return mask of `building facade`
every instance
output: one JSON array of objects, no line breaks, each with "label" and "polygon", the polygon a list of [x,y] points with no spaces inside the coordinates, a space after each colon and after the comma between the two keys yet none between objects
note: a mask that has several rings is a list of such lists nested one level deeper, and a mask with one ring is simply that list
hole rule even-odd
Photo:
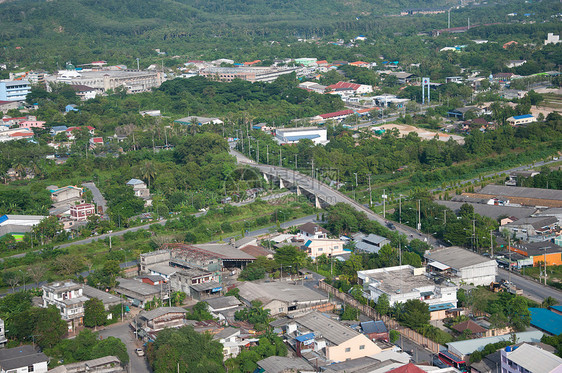
[{"label": "building facade", "polygon": [[95,205],[87,203],[82,203],[84,204],[72,205],[71,204],[70,210],[70,214],[72,219],[74,220],[81,221],[85,221],[87,220],[89,216],[94,215],[96,211]]},{"label": "building facade", "polygon": [[24,101],[27,95],[31,90],[31,86],[29,82],[24,80],[0,80],[0,101]]},{"label": "building facade", "polygon": [[83,295],[83,290],[81,285],[68,281],[70,282],[57,282],[43,286],[42,291],[43,289],[43,307],[46,308],[51,305],[53,305],[59,309],[62,319],[67,322],[69,331],[74,331],[77,326],[81,326],[83,323],[84,311],[84,303],[89,299]]}]

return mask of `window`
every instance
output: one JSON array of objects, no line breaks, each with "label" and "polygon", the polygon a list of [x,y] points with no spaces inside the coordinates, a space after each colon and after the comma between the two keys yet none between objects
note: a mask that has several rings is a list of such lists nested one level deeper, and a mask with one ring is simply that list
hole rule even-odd
[{"label": "window", "polygon": [[278,311],[279,312],[283,312],[283,308],[279,308]]},{"label": "window", "polygon": [[350,347],[349,347],[345,348],[345,350],[346,354],[348,351],[349,353],[351,349],[350,348]]},{"label": "window", "polygon": [[34,372],[34,367],[35,366],[32,365],[28,366],[28,372]]},{"label": "window", "polygon": [[362,350],[366,349],[365,348],[365,345],[360,345],[359,349]]}]

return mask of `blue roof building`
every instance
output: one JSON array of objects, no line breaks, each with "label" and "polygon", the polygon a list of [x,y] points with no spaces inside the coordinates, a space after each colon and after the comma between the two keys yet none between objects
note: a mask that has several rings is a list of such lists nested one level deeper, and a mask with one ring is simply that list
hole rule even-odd
[{"label": "blue roof building", "polygon": [[531,325],[549,334],[554,335],[558,335],[562,333],[562,315],[558,314],[547,309],[539,308],[528,308],[531,313]]}]

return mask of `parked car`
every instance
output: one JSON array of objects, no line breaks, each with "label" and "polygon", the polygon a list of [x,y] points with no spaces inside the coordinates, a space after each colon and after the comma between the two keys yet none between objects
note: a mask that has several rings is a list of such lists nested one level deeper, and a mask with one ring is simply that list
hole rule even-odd
[{"label": "parked car", "polygon": [[135,354],[136,352],[137,356],[141,357],[145,355],[144,350],[142,348],[138,348],[136,349],[135,350]]}]

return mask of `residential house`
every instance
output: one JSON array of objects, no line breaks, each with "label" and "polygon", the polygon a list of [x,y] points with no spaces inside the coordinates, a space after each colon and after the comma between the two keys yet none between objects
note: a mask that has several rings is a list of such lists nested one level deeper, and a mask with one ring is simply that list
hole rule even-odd
[{"label": "residential house", "polygon": [[562,358],[552,353],[535,346],[526,343],[518,347],[513,347],[509,346],[501,350],[501,371],[504,373],[518,373],[522,372],[531,373],[554,373],[562,371]]},{"label": "residential house", "polygon": [[80,200],[82,196],[83,189],[75,186],[68,186],[60,188],[54,186],[54,190],[52,185],[46,188],[51,191],[51,200],[55,203],[60,203],[69,201],[73,201]]},{"label": "residential house", "polygon": [[441,281],[440,284],[429,277],[426,273],[424,268],[415,268],[409,265],[391,267],[367,270],[357,272],[360,285],[363,285],[363,290],[366,297],[376,302],[384,293],[388,299],[391,306],[397,303],[404,303],[409,300],[418,299],[428,304],[432,320],[444,319],[447,316],[446,311],[457,307],[457,286],[451,282]]},{"label": "residential house", "polygon": [[[106,291],[103,291],[88,285],[84,284],[82,287],[82,293],[86,298],[90,299],[95,298],[99,300],[103,303],[105,311],[110,311],[111,308],[117,305],[123,305],[123,302],[121,298],[110,293]],[[112,314],[108,312],[108,319],[112,319]]]},{"label": "residential house", "polygon": [[133,189],[135,196],[140,198],[144,200],[145,202],[145,207],[148,206],[152,205],[152,201],[149,188],[147,186],[142,180],[137,179],[133,178],[126,183],[126,185],[134,187],[133,188]]},{"label": "residential house", "polygon": [[90,148],[93,149],[99,146],[103,146],[104,145],[103,138],[101,137],[93,137],[89,139]]},{"label": "residential house", "polygon": [[382,320],[375,321],[371,320],[369,321],[360,323],[362,332],[371,340],[378,340],[389,341],[389,332],[386,326]]},{"label": "residential house", "polygon": [[61,126],[55,126],[51,127],[50,132],[51,135],[54,136],[55,136],[60,133],[65,133],[68,129],[68,127],[63,125]]},{"label": "residential house", "polygon": [[507,117],[507,122],[512,126],[524,125],[527,124],[532,123],[537,121],[537,119],[534,115],[530,114],[526,114],[524,115],[513,116],[508,118]]},{"label": "residential house", "polygon": [[440,277],[451,281],[458,284],[462,283],[471,284],[478,286],[482,285],[487,286],[496,279],[497,271],[497,263],[496,261],[460,247],[451,247],[428,252],[424,256],[428,263],[428,270]]},{"label": "residential house", "polygon": [[263,373],[311,373],[316,372],[316,369],[311,365],[303,358],[298,358],[275,356],[271,356],[257,362],[258,368],[258,372]]},{"label": "residential house", "polygon": [[328,231],[317,224],[309,222],[298,227],[299,233],[303,238],[320,239],[324,239],[328,238]]},{"label": "residential house", "polygon": [[140,279],[133,279],[117,278],[118,285],[114,289],[116,293],[123,296],[135,306],[140,308],[144,308],[147,302],[157,298],[165,301],[169,298],[170,292],[168,284],[162,283],[156,286],[150,285],[141,281]]},{"label": "residential house", "polygon": [[474,337],[479,338],[486,336],[487,329],[486,329],[472,320],[470,319],[452,326],[452,328],[460,334],[462,334],[466,331],[468,331],[470,337]]},{"label": "residential house", "polygon": [[390,244],[390,240],[384,237],[374,234],[370,234],[366,236],[362,235],[357,236],[355,240],[356,244],[356,249],[360,251],[371,253],[378,253],[383,246]]},{"label": "residential house", "polygon": [[176,271],[170,277],[170,286],[175,291],[180,291],[196,299],[201,299],[211,295],[215,295],[222,290],[222,286],[220,283],[220,277],[213,272],[195,268],[184,269],[176,267]]},{"label": "residential house", "polygon": [[6,333],[5,327],[5,323],[3,319],[0,319],[0,348],[1,348],[5,347],[7,340],[5,336],[5,331]]},{"label": "residential house", "polygon": [[178,123],[184,125],[198,125],[217,124],[221,125],[225,123],[220,119],[218,118],[208,117],[190,116],[192,117],[187,117],[178,119],[173,122]]},{"label": "residential house", "polygon": [[285,334],[291,339],[290,343],[294,345],[298,357],[302,356],[308,352],[313,351],[317,353],[322,353],[329,362],[339,362],[369,356],[381,352],[381,348],[378,346],[366,336],[318,312],[311,312],[303,316],[290,319],[284,327]]},{"label": "residential house", "polygon": [[343,247],[345,243],[343,240],[335,239],[307,239],[302,247],[302,248],[312,260],[316,260],[317,257],[324,255],[331,257],[339,255],[346,253]]},{"label": "residential house", "polygon": [[448,112],[447,113],[449,117],[454,117],[458,120],[463,120],[467,119],[465,117],[468,113],[472,113],[476,116],[478,116],[482,115],[484,110],[475,106],[465,106],[467,107],[456,108]]},{"label": "residential house", "polygon": [[79,84],[77,85],[70,85],[75,91],[76,95],[83,101],[94,98],[100,93],[101,89],[96,89],[85,85],[81,85]]},{"label": "residential house", "polygon": [[60,365],[48,371],[50,373],[126,373],[126,369],[122,365],[118,357],[114,356],[105,356],[100,358],[63,365]]},{"label": "residential house", "polygon": [[220,323],[227,322],[229,318],[228,316],[233,313],[232,310],[237,310],[241,308],[242,304],[236,297],[232,296],[226,296],[222,297],[214,298],[204,300],[208,306],[208,310],[214,318],[218,319]]},{"label": "residential house", "polygon": [[298,85],[299,88],[304,89],[311,92],[315,92],[320,94],[324,94],[327,90],[327,86],[322,85],[315,82],[303,82]]},{"label": "residential house", "polygon": [[86,221],[90,215],[95,215],[96,211],[95,205],[94,204],[86,203],[81,203],[83,204],[71,205],[70,208],[70,213],[71,219],[79,221]]},{"label": "residential house", "polygon": [[48,365],[49,359],[43,352],[37,352],[33,346],[29,345],[22,345],[22,346],[6,349],[0,349],[0,373],[22,373],[27,372],[40,373],[44,373],[48,372]]},{"label": "residential house", "polygon": [[547,34],[547,38],[544,42],[544,45],[553,44],[557,44],[561,42],[560,37],[560,35],[556,35],[553,33],[549,33]]},{"label": "residential house", "polygon": [[83,324],[84,310],[84,303],[89,299],[83,295],[83,290],[82,286],[71,281],[66,282],[55,282],[51,284],[43,285],[42,289],[43,291],[42,299],[43,299],[43,308],[53,305],[60,310],[61,318],[68,323],[68,331],[71,332]]},{"label": "residential house", "polygon": [[539,217],[525,217],[504,225],[502,229],[508,229],[511,235],[515,235],[516,239],[527,240],[542,236],[548,236],[554,233],[559,227],[559,222],[557,218],[552,216],[543,216]]},{"label": "residential house", "polygon": [[266,282],[262,283],[248,282],[243,282],[238,286],[240,299],[250,306],[252,301],[257,300],[261,301],[264,309],[269,309],[272,316],[283,314],[292,314],[306,310],[316,309],[323,310],[333,309],[333,305],[329,301],[328,297],[309,288],[295,283],[284,282]]},{"label": "residential house", "polygon": [[8,129],[0,132],[0,142],[16,141],[19,140],[29,139],[33,137],[35,133],[31,129],[27,128],[19,129],[21,128],[15,128],[13,129]]},{"label": "residential house", "polygon": [[247,344],[247,342],[243,342],[240,338],[241,330],[237,328],[227,327],[213,335],[213,340],[217,341],[223,345],[223,350],[224,360],[231,358],[235,358],[241,352],[241,347]]},{"label": "residential house", "polygon": [[34,128],[43,129],[46,122],[44,121],[31,120],[27,120],[20,123],[19,126],[20,129],[30,129]]},{"label": "residential house", "polygon": [[185,316],[187,313],[186,309],[179,307],[160,307],[150,311],[141,311],[132,323],[133,329],[139,330],[140,329],[144,330],[147,334],[150,333],[157,332],[166,328],[178,328],[184,326],[185,322]]}]

